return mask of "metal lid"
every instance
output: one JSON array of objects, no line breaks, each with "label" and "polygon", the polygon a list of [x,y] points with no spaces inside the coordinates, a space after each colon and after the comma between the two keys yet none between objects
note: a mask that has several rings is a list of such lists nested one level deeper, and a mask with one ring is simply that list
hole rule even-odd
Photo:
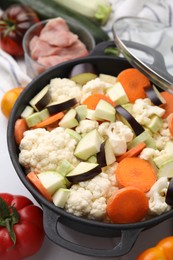
[{"label": "metal lid", "polygon": [[173,93],[173,28],[165,26],[164,24],[155,22],[147,19],[142,18],[130,17],[124,17],[119,19],[114,22],[113,27],[114,40],[116,45],[125,58],[135,67],[145,74],[152,82],[162,89]]}]

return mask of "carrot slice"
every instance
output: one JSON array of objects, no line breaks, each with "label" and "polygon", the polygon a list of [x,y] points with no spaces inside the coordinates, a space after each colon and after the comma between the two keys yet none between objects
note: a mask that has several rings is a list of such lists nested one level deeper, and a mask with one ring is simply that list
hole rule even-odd
[{"label": "carrot slice", "polygon": [[122,161],[124,158],[134,157],[140,154],[140,153],[146,146],[147,145],[143,142],[141,143],[140,143],[123,154],[117,157],[116,160],[118,162]]},{"label": "carrot slice", "polygon": [[17,119],[15,123],[14,130],[14,137],[17,144],[20,145],[20,143],[23,138],[23,136],[24,132],[28,130],[28,127],[26,122],[25,119],[21,118],[22,119]]},{"label": "carrot slice", "polygon": [[140,221],[145,217],[148,212],[149,205],[148,200],[148,199],[145,193],[139,189],[135,187],[131,186],[132,187],[126,187],[114,192],[110,198],[108,199],[107,206],[107,214],[111,220],[115,223],[132,223]]},{"label": "carrot slice", "polygon": [[165,112],[163,116],[161,117],[163,118],[167,118],[167,116],[171,113],[173,113],[173,95],[170,93],[165,91],[160,93],[163,98],[165,99],[166,103],[161,105],[162,108],[165,109]]},{"label": "carrot slice", "polygon": [[64,115],[64,113],[62,112],[58,112],[58,113],[51,116],[41,122],[37,124],[33,127],[31,128],[41,128],[46,127],[52,124],[61,119]]},{"label": "carrot slice", "polygon": [[89,109],[95,110],[97,105],[98,104],[100,100],[104,100],[111,104],[113,106],[115,106],[115,103],[107,96],[103,94],[98,93],[94,93],[84,100],[82,104],[87,106],[88,110]]},{"label": "carrot slice", "polygon": [[121,161],[118,165],[115,171],[117,181],[120,188],[122,187],[133,186],[140,189],[141,191],[145,192],[149,191],[153,184],[156,182],[157,178],[156,172],[149,162],[143,159],[136,157],[132,157],[130,158],[126,158]]},{"label": "carrot slice", "polygon": [[124,70],[118,74],[117,79],[122,85],[131,103],[134,103],[136,99],[142,98],[146,98],[146,93],[144,89],[145,87],[149,87],[151,85],[149,79],[138,70],[134,68],[130,68]]},{"label": "carrot slice", "polygon": [[28,173],[26,177],[34,186],[48,201],[52,201],[52,197],[51,196],[47,190],[43,185],[37,176],[38,175],[34,172],[29,172],[31,173]]}]

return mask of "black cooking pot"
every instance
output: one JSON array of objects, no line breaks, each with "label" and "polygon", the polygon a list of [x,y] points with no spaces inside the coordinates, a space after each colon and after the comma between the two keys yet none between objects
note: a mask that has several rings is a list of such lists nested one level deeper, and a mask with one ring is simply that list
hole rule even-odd
[{"label": "black cooking pot", "polygon": [[[116,76],[119,72],[132,66],[124,58],[112,56],[107,56],[103,54],[106,47],[115,46],[113,42],[105,42],[98,45],[90,56],[63,63],[63,64],[55,66],[45,72],[33,80],[24,90],[18,99],[14,107],[9,120],[7,132],[7,138],[9,153],[14,167],[18,175],[22,182],[41,206],[43,210],[44,220],[44,227],[47,237],[55,243],[65,248],[78,253],[90,256],[101,257],[109,257],[125,255],[129,252],[141,231],[145,230],[154,226],[173,216],[173,210],[170,211],[161,215],[145,221],[131,224],[112,224],[99,222],[78,217],[68,213],[64,210],[55,206],[54,204],[46,200],[31,184],[25,177],[25,172],[18,160],[19,150],[14,138],[14,127],[16,119],[19,118],[21,113],[29,102],[44,86],[48,84],[51,79],[57,77],[68,77],[73,67],[78,64],[84,63],[88,63],[92,64],[98,73],[103,73]],[[58,222],[82,233],[83,233],[95,236],[108,237],[122,237],[118,245],[111,249],[98,249],[85,247],[81,245],[73,243],[60,236]]]}]

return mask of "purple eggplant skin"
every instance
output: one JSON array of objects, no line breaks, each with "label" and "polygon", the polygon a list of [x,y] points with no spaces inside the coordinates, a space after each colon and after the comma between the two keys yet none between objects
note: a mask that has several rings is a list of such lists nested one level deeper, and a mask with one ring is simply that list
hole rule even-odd
[{"label": "purple eggplant skin", "polygon": [[143,131],[144,133],[144,129],[136,120],[127,110],[120,105],[117,105],[115,108],[118,113],[126,119],[131,126],[134,131],[136,135],[137,136],[141,134]]},{"label": "purple eggplant skin", "polygon": [[151,101],[154,105],[159,106],[162,104],[161,100],[159,99],[153,87],[154,86],[150,86],[143,89],[145,90],[147,96]]},{"label": "purple eggplant skin", "polygon": [[51,99],[50,93],[48,91],[35,105],[35,106],[38,110],[39,111],[40,111],[45,108],[50,101]]},{"label": "purple eggplant skin", "polygon": [[169,184],[166,195],[165,200],[165,201],[168,205],[173,206],[173,178],[172,178]]},{"label": "purple eggplant skin", "polygon": [[53,114],[64,111],[65,110],[69,109],[74,106],[78,103],[76,99],[77,98],[74,98],[70,99],[61,103],[56,103],[50,104],[46,107],[51,115],[52,114]]},{"label": "purple eggplant skin", "polygon": [[97,74],[95,69],[93,65],[90,63],[80,63],[82,64],[75,65],[72,69],[69,75],[69,79],[70,78],[76,75],[84,73],[92,73]]},{"label": "purple eggplant skin", "polygon": [[67,174],[66,178],[72,183],[76,183],[84,181],[86,181],[93,178],[99,174],[101,173],[101,168],[99,164],[98,166],[97,166],[94,168],[86,172],[83,172],[83,173],[71,176],[68,176]]},{"label": "purple eggplant skin", "polygon": [[104,142],[101,144],[100,151],[101,152],[97,153],[97,161],[100,166],[103,167],[107,166],[105,152],[105,142]]}]

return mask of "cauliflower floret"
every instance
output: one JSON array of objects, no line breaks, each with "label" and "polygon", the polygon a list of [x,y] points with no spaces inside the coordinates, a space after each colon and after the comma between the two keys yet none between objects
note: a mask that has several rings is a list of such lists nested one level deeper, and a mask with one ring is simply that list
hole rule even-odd
[{"label": "cauliflower floret", "polygon": [[113,150],[115,155],[120,155],[126,152],[127,148],[127,142],[130,142],[133,138],[134,135],[131,129],[120,121],[118,121],[111,123],[105,122],[100,125],[98,129],[99,133],[104,137],[108,137],[112,146]]},{"label": "cauliflower floret", "polygon": [[165,112],[165,110],[164,109],[157,106],[155,106],[151,103],[150,99],[146,98],[144,99],[137,99],[133,105],[132,108],[132,113],[136,120],[141,124],[146,126],[150,123],[152,115],[156,115],[161,117]]},{"label": "cauliflower floret", "polygon": [[86,181],[80,182],[77,184],[72,185],[70,189],[70,194],[65,206],[66,211],[75,215],[80,216],[84,216],[91,219],[99,220],[104,219],[106,215],[106,211],[107,199],[109,198],[110,194],[110,192],[111,188],[113,193],[112,185],[113,186],[111,181],[110,180],[110,176],[108,176],[108,174],[101,172],[100,174],[95,177],[91,179]]},{"label": "cauliflower floret", "polygon": [[98,124],[99,125],[97,121],[91,120],[89,120],[85,119],[87,120],[82,120],[80,121],[78,126],[77,126],[75,130],[80,134],[85,134],[93,130],[98,128]]},{"label": "cauliflower floret", "polygon": [[94,93],[97,93],[104,94],[107,88],[108,88],[113,85],[100,80],[100,78],[96,78],[92,80],[91,80],[85,84],[82,88],[82,93],[81,102],[82,102],[89,96]]},{"label": "cauliflower floret", "polygon": [[169,211],[171,208],[165,201],[165,194],[166,194],[169,183],[167,177],[160,177],[162,178],[158,179],[147,194],[147,196],[149,199],[149,214],[152,215],[160,215],[165,212]]},{"label": "cauliflower floret", "polygon": [[52,102],[62,102],[69,99],[74,98],[76,98],[78,102],[79,101],[81,97],[81,87],[78,85],[73,81],[69,79],[65,78],[61,79],[62,78],[55,78],[50,81],[49,89],[52,100]]},{"label": "cauliflower floret", "polygon": [[84,216],[88,215],[91,210],[92,204],[92,193],[91,191],[79,186],[79,185],[76,184],[72,186],[70,190],[70,194],[66,203],[65,206],[66,211],[77,216]]},{"label": "cauliflower floret", "polygon": [[139,157],[142,159],[147,160],[152,159],[160,155],[160,152],[158,150],[151,148],[144,148],[140,154]]},{"label": "cauliflower floret", "polygon": [[78,161],[74,155],[74,150],[76,146],[76,141],[67,134],[63,128],[59,127],[50,132],[40,128],[33,130],[26,131],[20,145],[19,162],[28,170],[37,172],[49,170],[57,170],[60,162],[65,159],[69,161],[72,165],[77,165]]}]

